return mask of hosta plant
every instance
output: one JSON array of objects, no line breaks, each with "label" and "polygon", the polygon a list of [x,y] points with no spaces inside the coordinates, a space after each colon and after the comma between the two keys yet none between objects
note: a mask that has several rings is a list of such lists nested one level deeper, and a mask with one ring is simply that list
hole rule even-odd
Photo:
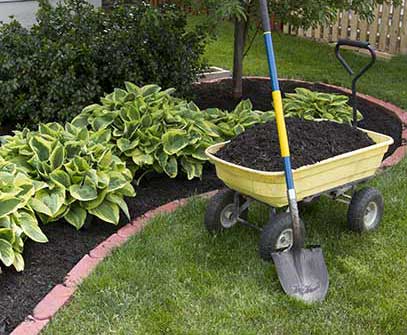
[{"label": "hosta plant", "polygon": [[[348,104],[349,98],[343,95],[316,92],[303,88],[296,88],[295,93],[286,94],[286,98],[284,100],[284,109],[286,117],[299,117],[307,120],[322,119],[344,123],[351,123],[353,119],[353,112],[352,107]],[[361,113],[357,112],[358,121],[363,118]]]},{"label": "hosta plant", "polygon": [[154,170],[159,173],[165,173],[172,178],[176,177],[180,171],[186,173],[189,179],[201,176],[203,165],[207,159],[204,152],[208,146],[234,136],[245,128],[261,120],[257,112],[252,113],[247,102],[235,110],[239,113],[229,113],[218,110],[211,110],[210,115],[200,109],[193,103],[172,97],[173,89],[162,91],[158,85],[149,85],[142,87],[126,82],[126,90],[118,89],[101,99],[101,104],[95,104],[87,107],[72,121],[73,125],[80,127],[87,127],[95,131],[100,131],[108,129],[112,130],[112,142],[118,154],[124,159],[132,162],[133,172]]},{"label": "hosta plant", "polygon": [[42,233],[33,210],[30,205],[30,200],[47,184],[34,181],[16,168],[15,164],[10,163],[0,158],[0,262],[8,267],[13,265],[18,272],[24,270],[24,260],[22,256],[24,241],[28,238],[36,242],[43,243],[48,241],[46,236]]},{"label": "hosta plant", "polygon": [[35,180],[44,182],[45,186],[34,195],[29,201],[29,205],[39,216],[42,222],[47,223],[63,218],[79,230],[84,224],[89,213],[107,222],[118,224],[121,209],[129,218],[128,209],[123,197],[136,195],[131,184],[132,175],[120,158],[113,154],[109,143],[111,134],[110,130],[106,129],[95,132],[89,131],[85,128],[78,128],[69,123],[63,127],[57,123],[41,124],[38,131],[30,131],[26,129],[16,132],[14,136],[7,136],[3,138],[4,144],[0,149],[0,155],[8,161],[15,164],[22,171]]},{"label": "hosta plant", "polygon": [[216,108],[210,108],[204,111],[205,118],[216,125],[221,135],[225,139],[230,139],[238,135],[243,132],[248,128],[259,123],[263,123],[274,120],[274,112],[272,111],[265,112],[253,110],[253,106],[250,100],[242,100],[232,112],[226,111]]}]

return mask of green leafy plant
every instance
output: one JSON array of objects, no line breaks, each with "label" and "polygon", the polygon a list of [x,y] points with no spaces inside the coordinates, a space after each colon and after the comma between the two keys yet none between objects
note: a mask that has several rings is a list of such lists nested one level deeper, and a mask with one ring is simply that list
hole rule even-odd
[{"label": "green leafy plant", "polygon": [[[286,98],[284,100],[284,112],[287,117],[299,117],[307,120],[322,119],[344,123],[351,123],[353,119],[353,112],[352,107],[348,104],[349,98],[343,95],[316,92],[303,88],[296,88],[295,93],[286,94]],[[363,118],[362,114],[358,111],[358,121]]]},{"label": "green leafy plant", "polygon": [[207,160],[203,151],[217,140],[221,138],[215,125],[205,119],[203,114],[195,104],[172,97],[173,89],[162,91],[158,85],[148,85],[141,88],[127,81],[126,90],[118,89],[101,99],[101,105],[96,104],[86,107],[80,115],[71,122],[78,127],[89,127],[95,131],[112,130],[112,142],[118,154],[125,159],[132,161],[133,172],[154,170],[159,173],[165,173],[172,178],[177,176],[180,169],[186,173],[189,179],[201,176],[203,163]]},{"label": "green leafy plant", "polygon": [[7,161],[15,164],[20,170],[35,180],[44,182],[45,186],[34,195],[29,201],[29,205],[39,216],[43,223],[51,222],[63,218],[79,230],[84,224],[89,213],[107,222],[118,224],[121,209],[129,219],[128,209],[123,197],[136,195],[131,184],[132,175],[120,158],[113,154],[109,143],[111,135],[109,130],[102,130],[95,132],[89,131],[85,128],[78,128],[69,123],[63,127],[57,123],[41,124],[37,132],[26,129],[15,132],[15,136],[7,136],[3,138],[4,144],[0,149],[0,155]]},{"label": "green leafy plant", "polygon": [[9,163],[0,157],[0,261],[7,267],[13,265],[18,272],[24,270],[24,260],[22,256],[24,241],[28,238],[36,242],[43,243],[47,242],[48,240],[39,227],[36,217],[30,203],[31,199],[46,186],[46,184],[34,181],[26,175],[17,169],[15,164]]},{"label": "green leafy plant", "polygon": [[135,5],[115,5],[108,12],[94,7],[85,0],[64,0],[52,6],[45,0],[41,0],[37,16],[38,22],[28,29],[23,27],[16,21],[0,25],[0,122],[10,125],[20,124],[31,128],[41,122],[68,121],[77,115],[81,109],[94,102],[105,92],[110,92],[116,87],[120,87],[126,79],[141,84],[155,82],[166,87],[176,87],[180,93],[186,92],[204,67],[201,57],[204,51],[205,35],[200,29],[188,28],[185,14],[172,5],[166,5],[156,9],[147,2],[138,1]]},{"label": "green leafy plant", "polygon": [[263,123],[274,120],[274,112],[272,111],[265,112],[253,110],[253,106],[250,100],[242,100],[231,113],[230,112],[215,108],[211,108],[204,111],[205,118],[215,124],[218,128],[221,134],[224,139],[230,139],[238,135],[243,132],[248,128],[259,123]]},{"label": "green leafy plant", "polygon": [[88,127],[95,131],[111,129],[112,133],[112,142],[117,152],[123,159],[132,161],[132,169],[134,173],[153,170],[159,173],[165,173],[172,178],[176,177],[180,171],[186,173],[189,179],[201,176],[203,164],[207,161],[204,151],[210,145],[233,137],[255,123],[264,122],[270,114],[254,111],[250,102],[243,102],[231,113],[215,109],[202,112],[194,103],[175,98],[171,95],[175,89],[162,90],[158,85],[149,85],[140,87],[126,81],[126,90],[118,89],[101,99],[101,104],[95,104],[87,107],[71,122],[78,127]]}]

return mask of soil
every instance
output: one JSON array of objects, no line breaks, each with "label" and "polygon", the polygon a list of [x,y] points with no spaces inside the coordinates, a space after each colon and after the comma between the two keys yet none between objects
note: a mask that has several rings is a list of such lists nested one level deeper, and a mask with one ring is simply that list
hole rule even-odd
[{"label": "soil", "polygon": [[[401,144],[402,125],[400,121],[395,117],[389,114],[385,108],[369,102],[363,99],[358,99],[357,108],[363,114],[364,118],[358,125],[363,128],[385,134],[394,138],[394,143],[385,155],[385,158],[391,155]],[[192,93],[194,102],[202,109],[214,107],[232,111],[241,99],[234,99],[231,95],[232,79],[225,79],[220,81],[197,84],[194,88]],[[271,109],[271,101],[269,83],[267,79],[243,79],[243,99],[250,99],[255,109],[265,111]],[[342,93],[332,88],[328,88],[320,84],[303,83],[289,80],[280,81],[282,94],[294,92],[296,87],[301,87],[316,91],[331,93]]]},{"label": "soil", "polygon": [[[326,121],[317,122],[294,118],[288,118],[286,122],[290,146],[292,166],[295,169],[307,165],[313,164],[332,157],[375,144],[365,133],[346,124],[342,124]],[[277,130],[275,122],[254,126],[238,136],[220,150],[216,155],[224,160],[246,167],[262,171],[282,171],[283,167],[280,152]]]},{"label": "soil", "polygon": [[[128,221],[124,217],[118,227],[95,219],[88,229],[78,231],[71,226],[63,222],[57,222],[42,227],[49,240],[47,244],[32,243],[28,240],[25,246],[24,256],[26,263],[25,270],[21,273],[17,273],[11,269],[4,269],[0,277],[0,335],[9,334],[26,316],[31,313],[36,304],[58,283],[62,283],[68,271],[87,253]],[[216,177],[213,167],[208,165],[205,170],[202,180],[196,180],[188,181],[182,178],[170,179],[165,176],[147,176],[137,188],[137,197],[127,199],[131,217],[136,218],[149,210],[176,199],[182,198],[220,188],[224,184]]]}]

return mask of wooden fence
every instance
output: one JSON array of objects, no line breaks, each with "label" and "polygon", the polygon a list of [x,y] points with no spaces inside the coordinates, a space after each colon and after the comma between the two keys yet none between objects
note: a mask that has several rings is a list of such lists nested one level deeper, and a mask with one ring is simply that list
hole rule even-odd
[{"label": "wooden fence", "polygon": [[[346,11],[339,13],[337,22],[328,26],[321,26],[305,30],[300,28],[295,29],[286,24],[283,28],[283,31],[288,34],[309,38],[324,42],[335,42],[341,38],[346,38],[355,40],[368,41],[375,46],[378,51],[394,54],[402,53],[407,55],[407,0],[402,0],[401,6],[394,6],[391,4],[383,4],[376,7],[374,11],[375,17],[374,21],[370,23],[361,19],[351,11]],[[169,2],[175,3],[178,1],[158,0],[150,0],[152,5],[158,5],[162,3]]]},{"label": "wooden fence", "polygon": [[337,23],[327,26],[322,26],[305,30],[303,29],[294,29],[286,24],[283,29],[285,33],[313,39],[326,42],[334,42],[341,38],[346,38],[355,40],[368,41],[375,46],[378,51],[394,54],[402,53],[407,55],[407,0],[403,0],[401,6],[394,6],[391,4],[385,4],[377,6],[374,11],[375,19],[371,24],[361,19],[351,11],[339,13]]}]

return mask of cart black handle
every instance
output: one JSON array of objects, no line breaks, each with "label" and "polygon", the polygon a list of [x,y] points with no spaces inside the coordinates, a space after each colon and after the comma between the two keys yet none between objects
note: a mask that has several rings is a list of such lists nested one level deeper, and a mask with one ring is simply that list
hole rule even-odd
[{"label": "cart black handle", "polygon": [[[357,98],[356,85],[358,80],[375,64],[377,57],[376,52],[372,46],[367,42],[350,40],[344,39],[339,39],[336,45],[335,52],[337,58],[349,74],[354,77],[352,81],[352,94],[353,116],[353,126],[357,128]],[[356,48],[365,49],[369,51],[371,58],[370,62],[361,69],[359,73],[355,74],[353,70],[346,61],[341,54],[340,51],[341,46],[348,46]]]}]

